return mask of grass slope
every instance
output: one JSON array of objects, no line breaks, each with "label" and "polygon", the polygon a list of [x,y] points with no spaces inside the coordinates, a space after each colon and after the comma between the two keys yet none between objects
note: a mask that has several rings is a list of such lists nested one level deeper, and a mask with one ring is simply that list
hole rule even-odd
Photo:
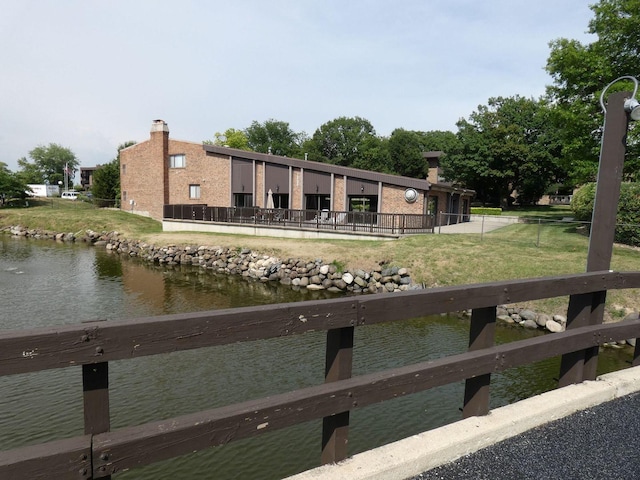
[{"label": "grass slope", "polygon": [[[413,279],[428,286],[446,286],[512,279],[551,276],[585,271],[588,243],[588,238],[578,233],[574,223],[518,223],[485,234],[429,235],[410,236],[394,241],[308,240],[181,232],[162,233],[161,222],[116,210],[96,209],[85,203],[54,199],[43,201],[31,201],[30,208],[0,209],[0,227],[19,225],[58,232],[117,231],[126,237],[158,245],[174,244],[243,247],[283,258],[322,259],[327,262],[334,261],[350,268],[370,269],[377,263],[384,262],[409,268]],[[636,309],[640,301],[640,292],[636,290],[611,291],[607,300],[607,318],[614,319],[623,316],[625,311]],[[611,269],[623,271],[640,270],[640,250],[615,245]],[[532,303],[528,306],[549,313],[566,313],[567,298],[557,298]],[[548,218],[567,216],[561,211],[547,212],[543,215]]]}]

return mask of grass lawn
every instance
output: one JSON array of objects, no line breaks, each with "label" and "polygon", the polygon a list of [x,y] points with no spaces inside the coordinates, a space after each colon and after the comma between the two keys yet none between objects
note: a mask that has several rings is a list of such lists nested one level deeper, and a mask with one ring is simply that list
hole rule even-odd
[{"label": "grass lawn", "polygon": [[[141,240],[158,245],[174,244],[243,247],[282,258],[321,259],[327,262],[334,261],[349,268],[361,268],[368,270],[381,261],[410,269],[413,280],[429,286],[446,286],[512,279],[551,276],[585,271],[588,245],[588,238],[579,232],[579,225],[570,222],[536,223],[517,223],[485,234],[427,235],[409,236],[396,241],[310,240],[180,232],[163,233],[160,222],[117,210],[97,209],[82,202],[55,199],[43,201],[31,201],[30,208],[0,208],[0,227],[19,225],[58,232],[117,231],[127,238]],[[623,315],[624,309],[637,309],[640,304],[640,291],[632,290],[611,291],[607,300],[607,318],[618,318]],[[638,249],[615,245],[611,269],[623,271],[640,270],[640,253]],[[567,298],[557,298],[532,303],[528,306],[549,313],[566,313]],[[569,216],[563,206],[542,210],[555,219]]]},{"label": "grass lawn", "polygon": [[513,207],[503,210],[502,215],[507,216],[521,216],[551,219],[561,219],[565,217],[573,217],[573,213],[570,206],[566,205],[539,205],[537,206]]}]

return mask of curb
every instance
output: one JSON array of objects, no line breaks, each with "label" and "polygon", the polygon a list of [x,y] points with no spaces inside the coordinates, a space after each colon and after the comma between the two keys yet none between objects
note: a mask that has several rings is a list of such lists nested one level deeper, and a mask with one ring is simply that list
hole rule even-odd
[{"label": "curb", "polygon": [[640,366],[600,376],[594,381],[588,381],[548,392],[493,410],[486,416],[469,418],[355,455],[337,464],[325,465],[287,478],[287,480],[335,480],[347,478],[354,480],[404,480],[506,439],[516,436],[526,431],[577,412],[626,395],[640,391]]}]

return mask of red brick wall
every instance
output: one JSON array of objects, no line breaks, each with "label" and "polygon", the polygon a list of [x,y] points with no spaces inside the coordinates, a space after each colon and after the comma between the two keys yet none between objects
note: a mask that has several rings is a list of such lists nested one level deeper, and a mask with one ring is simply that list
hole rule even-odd
[{"label": "red brick wall", "polygon": [[[149,215],[154,218],[162,219],[163,206],[169,193],[165,191],[168,155],[168,132],[152,132],[150,140],[139,143],[120,152],[121,174],[122,209]],[[130,204],[133,199],[134,205]]]},{"label": "red brick wall", "polygon": [[381,213],[394,213],[417,214],[424,214],[424,192],[418,191],[418,199],[413,203],[408,203],[404,197],[405,187],[397,187],[383,184],[382,189],[382,199],[378,199],[381,201]]},{"label": "red brick wall", "polygon": [[[169,155],[185,154],[185,168],[169,168],[169,196],[167,204],[175,204],[202,203],[214,206],[230,206],[230,159],[226,157],[207,155],[203,148],[202,144],[173,140],[169,140]],[[199,199],[190,199],[190,185],[200,185],[201,194]]]},{"label": "red brick wall", "polygon": [[347,209],[345,203],[345,178],[341,176],[335,175],[334,178],[334,191],[333,206],[333,210],[338,211],[346,211]]},{"label": "red brick wall", "polygon": [[264,163],[260,162],[255,162],[255,172],[256,177],[255,181],[256,189],[254,201],[254,204],[259,207],[264,208],[266,205],[266,196],[264,180]]},{"label": "red brick wall", "polygon": [[[121,151],[121,172],[122,210],[132,211],[130,200],[134,200],[133,211],[149,215],[158,220],[162,219],[164,204],[202,203],[218,206],[231,206],[230,167],[229,156],[206,155],[202,144],[169,139],[168,132],[152,132],[150,140],[142,142]],[[185,154],[185,168],[169,168],[169,155]],[[189,185],[200,185],[200,199],[191,199]]]},{"label": "red brick wall", "polygon": [[292,189],[291,204],[291,208],[301,210],[305,207],[303,205],[302,182],[302,170],[294,168],[292,172]]}]

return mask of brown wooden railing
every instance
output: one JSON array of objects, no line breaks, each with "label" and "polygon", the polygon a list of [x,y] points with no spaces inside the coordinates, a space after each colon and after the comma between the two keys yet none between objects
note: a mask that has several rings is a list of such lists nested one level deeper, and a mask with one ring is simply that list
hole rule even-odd
[{"label": "brown wooden railing", "polygon": [[253,207],[225,207],[209,206],[202,204],[184,204],[182,205],[164,205],[163,214],[163,219],[258,225],[267,226],[317,230],[322,231],[332,230],[336,231],[400,235],[414,233],[433,233],[434,225],[434,215],[400,214],[369,212],[316,210],[272,209]]},{"label": "brown wooden railing", "polygon": [[[350,410],[466,379],[463,416],[482,415],[489,411],[489,384],[493,373],[563,354],[560,384],[576,383],[590,378],[590,369],[582,367],[597,358],[597,347],[607,342],[640,337],[640,320],[608,324],[589,324],[593,313],[603,306],[607,290],[640,287],[640,272],[599,272],[507,281],[405,292],[222,310],[115,321],[98,322],[15,331],[0,332],[0,376],[82,365],[85,434],[72,438],[0,452],[0,479],[106,478],[118,472],[323,417],[322,463],[346,458]],[[231,343],[290,336],[321,330],[327,331],[325,383],[269,397],[110,431],[109,394],[109,362],[196,348],[208,348]],[[471,309],[469,352],[359,376],[351,378],[354,330],[378,323],[400,321],[422,316]],[[497,305],[534,300],[569,295],[575,304],[589,307],[568,309],[568,330],[502,345],[493,345]],[[632,363],[638,363],[638,346]]]}]

